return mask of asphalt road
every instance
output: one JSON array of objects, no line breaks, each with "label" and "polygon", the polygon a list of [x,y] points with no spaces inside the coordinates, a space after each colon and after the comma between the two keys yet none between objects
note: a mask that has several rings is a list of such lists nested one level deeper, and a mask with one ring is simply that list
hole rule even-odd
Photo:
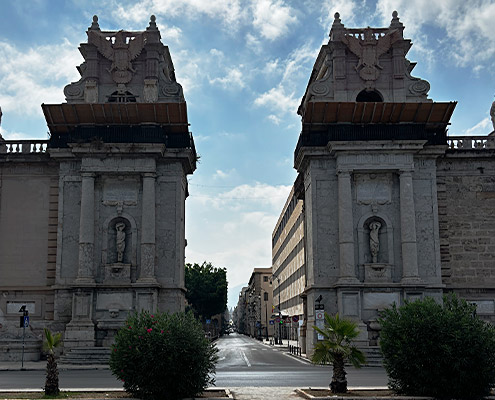
[{"label": "asphalt road", "polygon": [[[289,355],[284,351],[277,350],[270,346],[264,345],[257,341],[242,335],[233,334],[222,338],[218,342],[217,346],[219,350],[219,360],[216,377],[216,385],[220,387],[252,386],[277,387],[324,387],[329,385],[333,369],[329,366],[316,366]],[[350,367],[346,369],[349,386],[387,386],[387,377],[385,371],[381,368],[365,368],[357,369]]]},{"label": "asphalt road", "polygon": [[[222,338],[217,343],[219,359],[216,375],[216,387],[315,387],[328,386],[331,378],[332,370],[329,366],[315,366],[247,337],[242,335],[233,334]],[[122,388],[122,384],[114,378],[109,370],[63,370],[59,371],[60,387],[64,389],[103,389]],[[45,370],[31,370],[19,371],[0,371],[0,390],[31,389],[39,389],[44,386]],[[386,386],[387,382],[386,374],[382,368],[367,368],[357,369],[351,367],[347,369],[349,386]]]}]

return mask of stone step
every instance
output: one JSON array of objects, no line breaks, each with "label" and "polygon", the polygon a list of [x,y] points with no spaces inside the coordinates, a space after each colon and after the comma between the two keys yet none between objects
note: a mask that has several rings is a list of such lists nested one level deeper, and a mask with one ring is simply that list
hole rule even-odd
[{"label": "stone step", "polygon": [[73,348],[66,353],[60,357],[60,363],[65,364],[85,365],[92,364],[107,364],[109,360],[111,352],[109,348],[103,347],[81,347],[79,348]]},{"label": "stone step", "polygon": [[382,366],[383,364],[383,357],[379,346],[370,346],[368,347],[361,347],[360,350],[365,354],[366,358],[366,365],[369,366]]}]

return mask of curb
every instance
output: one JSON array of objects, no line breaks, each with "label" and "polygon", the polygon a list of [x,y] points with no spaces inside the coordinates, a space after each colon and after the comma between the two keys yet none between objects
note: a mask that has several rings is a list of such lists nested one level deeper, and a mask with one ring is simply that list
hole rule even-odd
[{"label": "curb", "polygon": [[[294,391],[301,397],[310,400],[377,400],[434,400],[434,397],[409,396],[391,395],[383,395],[377,396],[372,394],[371,392],[369,396],[363,395],[365,396],[340,395],[322,396],[318,397],[312,395],[305,392],[306,388],[300,389],[298,388]],[[358,390],[365,391],[380,390],[389,389],[385,387],[368,388],[350,387],[349,390]],[[488,400],[495,400],[495,396],[488,396],[483,399]],[[328,388],[307,388],[315,390],[322,389],[328,390]]]},{"label": "curb", "polygon": [[[104,389],[96,388],[76,388],[68,389],[60,388],[60,391],[69,392],[92,392],[96,395],[93,397],[80,399],[75,397],[70,400],[95,400],[110,399],[104,396],[99,396],[98,393],[115,392],[124,392],[124,389],[120,388],[108,388]],[[8,395],[10,393],[43,393],[38,389],[11,389],[7,390],[0,390],[0,394],[3,399],[1,400],[9,400]],[[207,400],[217,400],[234,399],[234,398],[231,392],[228,388],[218,388],[207,388],[205,392],[211,391],[215,392],[219,392],[223,391],[227,397],[208,397]],[[192,398],[186,398],[182,400],[204,400],[205,398],[196,397]],[[135,398],[124,398],[127,400],[140,400]],[[17,398],[14,400],[22,400],[21,398]]]}]

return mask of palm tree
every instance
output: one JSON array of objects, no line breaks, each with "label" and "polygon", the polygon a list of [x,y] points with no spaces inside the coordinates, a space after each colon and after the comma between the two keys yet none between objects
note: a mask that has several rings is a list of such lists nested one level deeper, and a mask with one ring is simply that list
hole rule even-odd
[{"label": "palm tree", "polygon": [[332,393],[347,393],[347,382],[345,368],[345,362],[351,362],[353,366],[360,368],[365,361],[365,355],[350,343],[360,334],[356,324],[352,321],[340,318],[337,312],[334,318],[325,313],[325,325],[323,329],[314,326],[315,330],[325,338],[321,341],[318,341],[314,347],[314,351],[311,357],[311,361],[316,364],[333,364],[333,375],[330,387]]},{"label": "palm tree", "polygon": [[45,338],[44,345],[44,349],[48,352],[47,361],[46,377],[45,386],[45,395],[50,396],[56,396],[60,393],[59,387],[58,372],[57,363],[55,359],[55,354],[54,349],[61,344],[61,332],[54,335],[46,328],[44,328]]}]

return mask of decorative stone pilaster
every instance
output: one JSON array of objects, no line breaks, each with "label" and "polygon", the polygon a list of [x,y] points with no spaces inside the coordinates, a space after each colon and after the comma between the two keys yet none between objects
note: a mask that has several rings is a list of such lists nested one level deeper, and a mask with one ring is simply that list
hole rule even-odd
[{"label": "decorative stone pilaster", "polygon": [[81,207],[80,214],[79,250],[79,256],[78,273],[76,281],[78,283],[94,283],[93,268],[94,256],[93,258],[94,244],[94,174],[90,173],[82,173]]},{"label": "decorative stone pilaster", "polygon": [[403,269],[403,276],[401,282],[405,284],[416,283],[420,282],[418,270],[416,231],[415,221],[416,222],[414,201],[413,180],[411,171],[401,171],[400,176],[400,210],[401,232],[402,263]]},{"label": "decorative stone pilaster", "polygon": [[338,283],[359,283],[355,272],[354,249],[354,229],[352,209],[353,202],[351,188],[351,175],[350,171],[338,171],[338,199],[339,221],[339,243],[340,265],[340,277]]},{"label": "decorative stone pilaster", "polygon": [[144,283],[155,283],[156,281],[154,274],[155,266],[155,244],[156,240],[155,235],[155,185],[156,175],[153,173],[144,173],[143,176],[142,214],[141,233],[141,261],[140,276],[137,282]]}]

